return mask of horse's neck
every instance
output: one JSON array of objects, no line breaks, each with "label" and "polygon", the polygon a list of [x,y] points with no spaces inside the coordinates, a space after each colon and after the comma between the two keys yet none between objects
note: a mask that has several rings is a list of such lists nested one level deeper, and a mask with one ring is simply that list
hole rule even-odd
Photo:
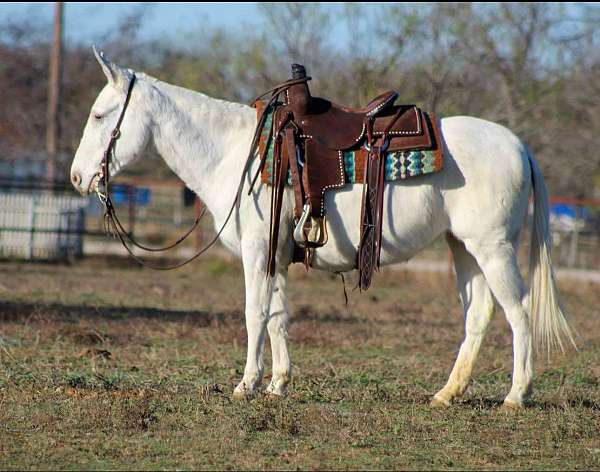
[{"label": "horse's neck", "polygon": [[157,150],[169,166],[184,182],[188,187],[197,193],[213,215],[216,224],[220,224],[225,218],[232,204],[256,123],[255,111],[247,106],[215,99],[199,93],[158,82],[155,88],[159,95],[155,101],[153,139]]}]

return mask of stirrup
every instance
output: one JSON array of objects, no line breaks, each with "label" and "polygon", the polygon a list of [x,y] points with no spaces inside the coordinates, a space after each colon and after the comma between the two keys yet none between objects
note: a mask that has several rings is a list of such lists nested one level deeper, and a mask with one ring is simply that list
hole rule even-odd
[{"label": "stirrup", "polygon": [[[320,247],[326,244],[328,237],[326,226],[325,218],[316,218],[310,215],[312,210],[310,203],[306,203],[303,207],[303,211],[296,225],[293,234],[294,240],[300,247]],[[309,226],[307,229],[307,223]]]}]

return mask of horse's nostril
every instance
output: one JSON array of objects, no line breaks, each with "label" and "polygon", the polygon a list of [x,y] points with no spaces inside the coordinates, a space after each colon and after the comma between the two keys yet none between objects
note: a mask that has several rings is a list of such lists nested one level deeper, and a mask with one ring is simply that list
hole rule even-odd
[{"label": "horse's nostril", "polygon": [[82,181],[82,178],[80,174],[76,172],[73,172],[71,175],[71,181],[73,185],[74,186],[78,188]]}]

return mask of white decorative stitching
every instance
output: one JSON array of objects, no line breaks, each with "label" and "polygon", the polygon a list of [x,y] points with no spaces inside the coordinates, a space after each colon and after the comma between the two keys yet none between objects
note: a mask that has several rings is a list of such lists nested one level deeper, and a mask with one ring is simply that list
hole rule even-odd
[{"label": "white decorative stitching", "polygon": [[[387,133],[390,135],[415,135],[420,134],[422,133],[421,118],[421,117],[418,112],[416,106],[413,106],[413,110],[415,113],[417,120],[417,130],[415,131],[391,131]],[[382,136],[384,132],[374,132],[373,134],[378,136]]]},{"label": "white decorative stitching", "polygon": [[363,137],[366,130],[366,126],[365,123],[363,123],[361,131],[358,137],[354,142],[353,144],[357,144]]},{"label": "white decorative stitching", "polygon": [[366,114],[366,116],[370,117],[377,113],[379,111],[385,106],[398,97],[398,93],[394,91],[394,94],[388,98],[389,99],[385,101],[379,105],[374,109]]},{"label": "white decorative stitching", "polygon": [[341,184],[334,184],[326,186],[322,188],[321,197],[321,216],[325,215],[324,214],[324,208],[325,200],[324,195],[326,190],[333,188],[339,188],[345,186],[344,171],[344,162],[342,150],[338,150],[339,158],[339,165]]}]

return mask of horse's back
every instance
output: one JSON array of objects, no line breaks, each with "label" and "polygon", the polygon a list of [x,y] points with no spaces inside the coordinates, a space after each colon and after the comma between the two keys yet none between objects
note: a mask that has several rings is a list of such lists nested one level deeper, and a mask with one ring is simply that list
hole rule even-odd
[{"label": "horse's back", "polygon": [[501,125],[481,119],[465,116],[459,116],[442,119],[441,126],[445,142],[444,169],[441,174],[440,188],[450,223],[450,230],[461,239],[493,233],[496,238],[513,238],[521,226],[531,187],[531,173],[526,146],[513,132]]}]

